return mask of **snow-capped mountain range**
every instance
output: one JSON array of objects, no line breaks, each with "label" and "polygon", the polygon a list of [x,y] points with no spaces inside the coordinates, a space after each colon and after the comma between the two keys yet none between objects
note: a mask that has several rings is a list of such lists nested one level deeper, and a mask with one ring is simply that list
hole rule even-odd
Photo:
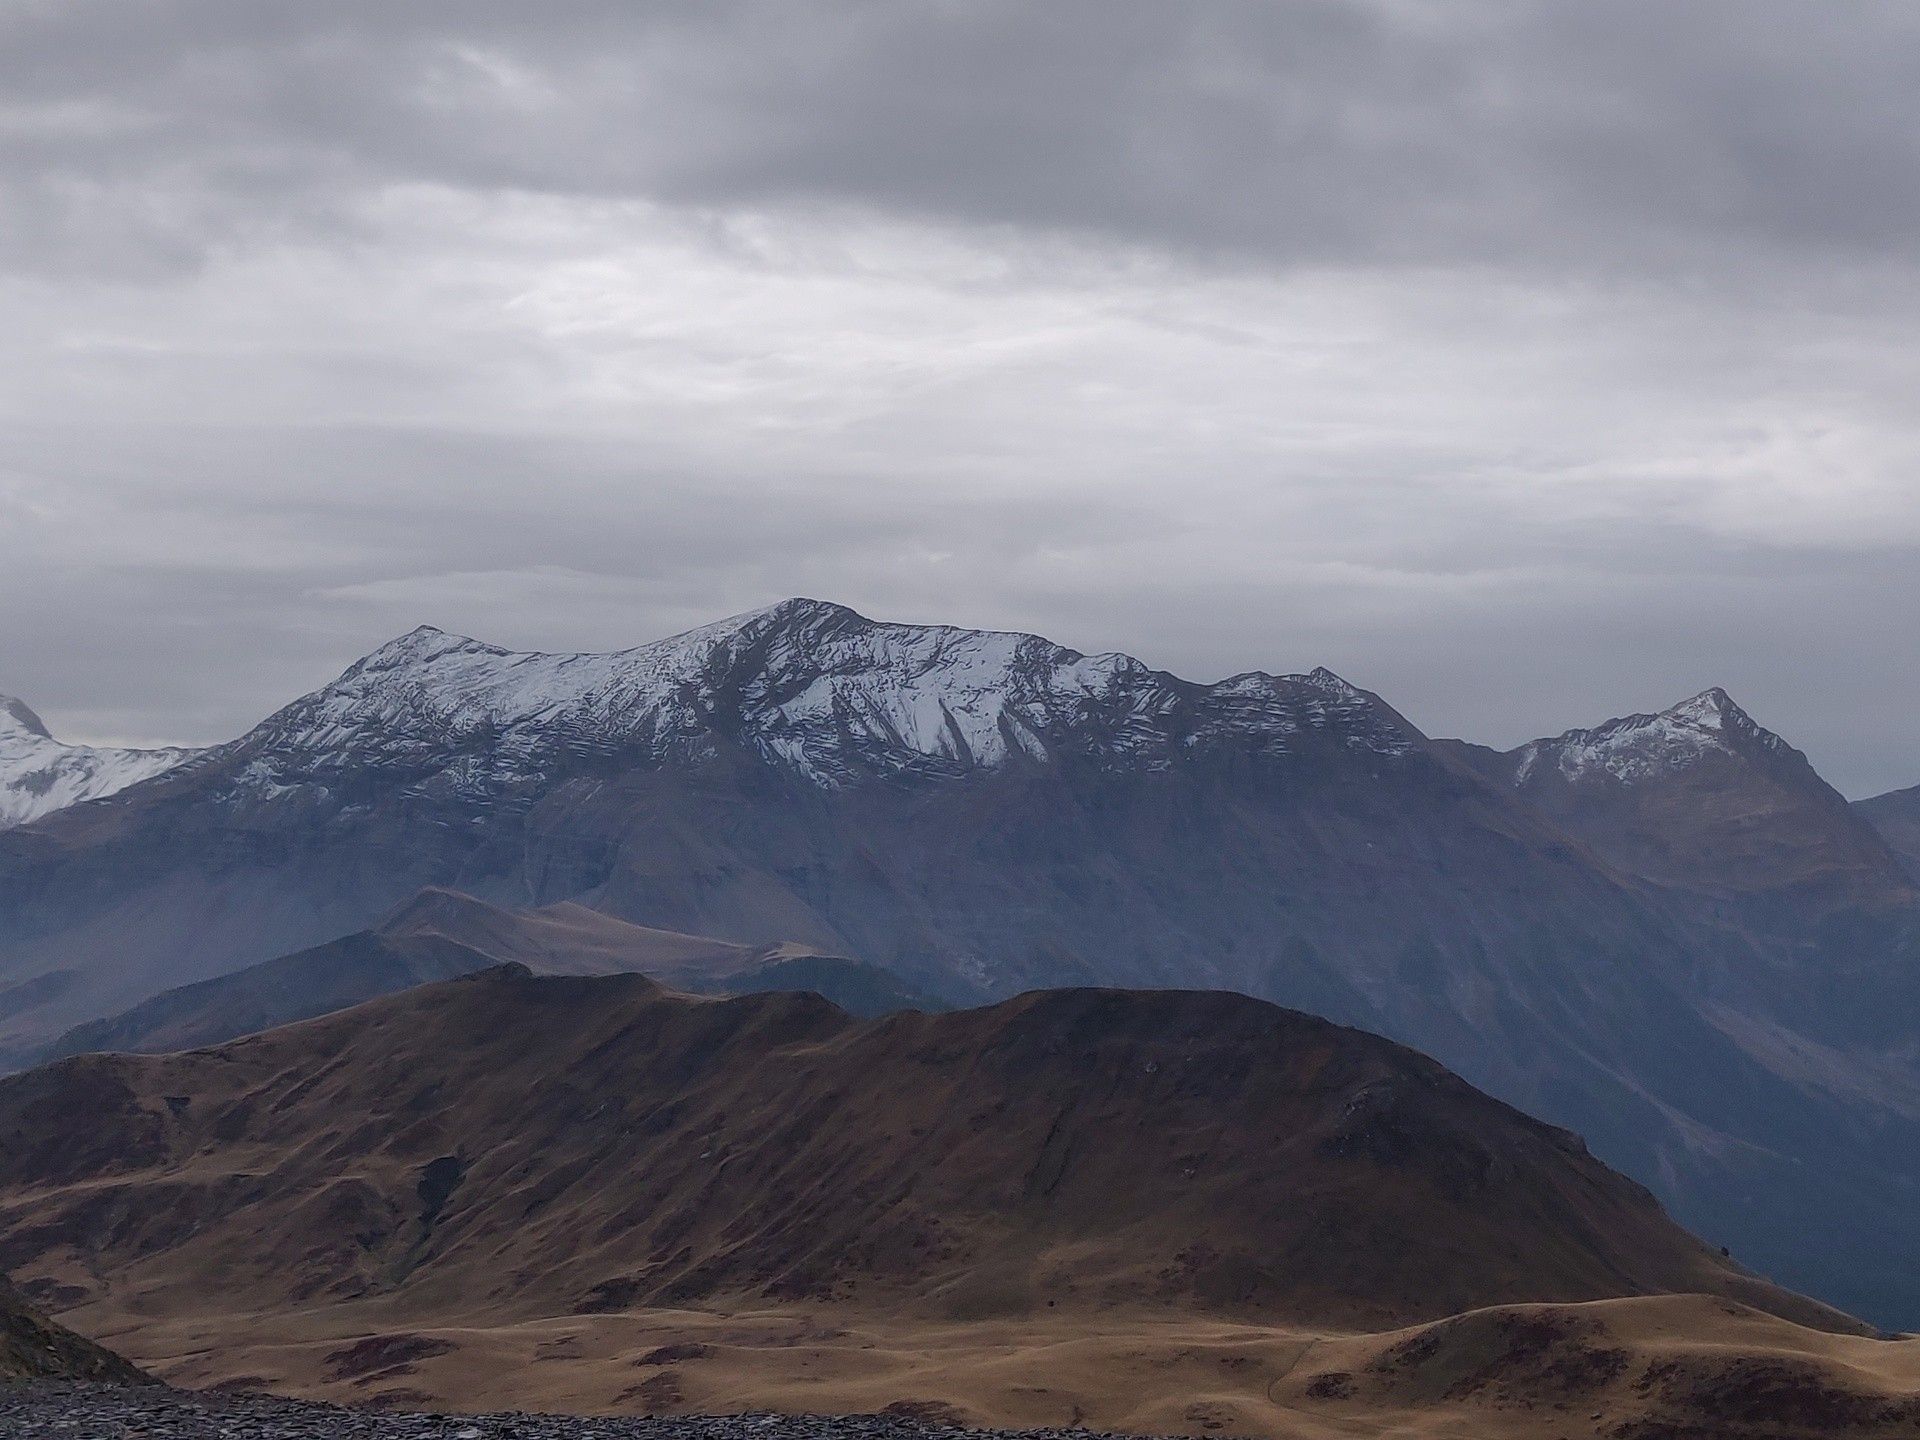
[{"label": "snow-capped mountain range", "polygon": [[840,605],[794,599],[641,647],[601,654],[519,653],[424,626],[377,649],[331,684],[281,711],[236,745],[235,797],[321,784],[341,769],[399,772],[475,794],[521,785],[597,756],[637,765],[708,761],[723,747],[740,747],[776,768],[827,789],[879,774],[956,775],[1077,756],[1117,765],[1165,769],[1181,755],[1231,747],[1271,757],[1327,745],[1382,758],[1406,753],[1424,738],[1386,705],[1323,669],[1295,677],[1248,673],[1209,686],[1187,682],[1121,654],[1084,655],[1031,635],[873,622]]},{"label": "snow-capped mountain range", "polygon": [[75,804],[111,796],[135,784],[173,769],[200,752],[189,749],[127,749],[64,744],[52,736],[37,714],[17,699],[0,695],[0,829],[20,825]]},{"label": "snow-capped mountain range", "polygon": [[[736,746],[784,772],[826,789],[881,775],[949,776],[1074,757],[1154,771],[1208,751],[1231,750],[1272,759],[1322,748],[1390,760],[1426,746],[1426,737],[1384,702],[1323,668],[1295,676],[1248,672],[1210,685],[1186,681],[1123,654],[1085,655],[1030,634],[873,622],[838,604],[798,598],[623,651],[571,654],[517,652],[424,625],[374,650],[332,683],[285,707],[239,740],[211,749],[116,749],[59,743],[23,702],[0,697],[0,829],[25,824],[68,806],[111,796],[206,754],[228,800],[272,798],[300,788],[324,795],[330,777],[373,772],[474,796],[518,792],[586,759],[634,765],[703,761]],[[1478,766],[1519,790],[1647,787],[1730,757],[1805,761],[1716,686],[1658,713],[1632,715],[1533,742],[1500,756],[1475,748]]]},{"label": "snow-capped mountain range", "polygon": [[[1249,672],[1212,684],[1189,682],[1122,654],[1085,655],[1031,634],[874,622],[841,605],[796,598],[624,651],[571,654],[517,652],[424,625],[376,649],[330,684],[288,705],[239,740],[207,750],[111,748],[61,744],[23,702],[0,697],[0,829],[28,823],[71,805],[112,796],[203,755],[228,803],[303,791],[322,800],[341,775],[374,776],[477,798],[523,795],[584,762],[631,766],[705,762],[730,747],[823,789],[884,775],[951,776],[1072,758],[1150,771],[1222,750],[1270,759],[1317,751],[1388,761],[1427,747],[1427,738],[1389,705],[1323,668],[1292,676]],[[1789,765],[1812,776],[1803,756],[1714,687],[1657,713],[1631,715],[1498,753],[1471,746],[1475,768],[1528,795],[1655,788],[1711,764]]]}]

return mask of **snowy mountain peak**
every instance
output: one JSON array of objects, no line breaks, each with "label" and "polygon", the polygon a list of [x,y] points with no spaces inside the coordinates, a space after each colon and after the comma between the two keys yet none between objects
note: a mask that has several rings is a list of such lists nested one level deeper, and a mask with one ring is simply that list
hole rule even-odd
[{"label": "snowy mountain peak", "polygon": [[1379,702],[1332,676],[1243,676],[1213,686],[1188,683],[1121,654],[1083,655],[1029,634],[873,622],[841,605],[798,597],[628,650],[596,654],[519,653],[424,626],[382,646],[324,689],[291,705],[239,744],[253,791],[271,793],[350,770],[398,770],[486,793],[533,787],[582,766],[642,768],[742,752],[824,787],[902,773],[949,775],[1083,755],[1104,764],[1165,768],[1188,756],[1224,747],[1276,756],[1316,746],[1394,756],[1421,744],[1421,737]]},{"label": "snowy mountain peak", "polygon": [[457,653],[485,653],[504,655],[509,652],[470,638],[450,633],[430,625],[421,625],[379,647],[360,660],[348,673],[359,671],[390,671],[433,661],[445,655]]},{"label": "snowy mountain peak", "polygon": [[1792,748],[1779,736],[1763,727],[1723,689],[1716,685],[1671,707],[1656,717],[1671,726],[1691,729],[1702,735],[1718,735],[1723,745],[1753,746],[1762,751],[1787,752]]},{"label": "snowy mountain peak", "polygon": [[107,796],[172,769],[199,752],[182,749],[146,750],[68,745],[56,740],[34,710],[15,698],[0,695],[0,831],[24,824],[74,804]]},{"label": "snowy mountain peak", "polygon": [[837,603],[805,597],[791,597],[779,602],[717,623],[723,626],[731,624],[739,626],[762,625],[768,628],[798,627],[815,628],[844,623],[871,623],[851,608]]},{"label": "snowy mountain peak", "polygon": [[1317,667],[1304,677],[1304,681],[1331,694],[1355,701],[1373,699],[1368,694],[1327,667]]},{"label": "snowy mountain peak", "polygon": [[1660,712],[1660,717],[1677,723],[1692,724],[1708,729],[1724,729],[1730,724],[1758,727],[1724,689],[1716,686],[1707,689]]},{"label": "snowy mountain peak", "polygon": [[1554,738],[1536,741],[1513,753],[1515,781],[1524,784],[1552,771],[1568,781],[1607,781],[1628,785],[1641,784],[1693,766],[1710,757],[1740,754],[1794,754],[1785,740],[1760,726],[1721,687],[1712,687],[1659,712],[1621,717],[1594,728],[1572,730]]},{"label": "snowy mountain peak", "polygon": [[10,696],[0,695],[0,736],[25,736],[50,741],[52,737],[41,718],[22,701]]}]

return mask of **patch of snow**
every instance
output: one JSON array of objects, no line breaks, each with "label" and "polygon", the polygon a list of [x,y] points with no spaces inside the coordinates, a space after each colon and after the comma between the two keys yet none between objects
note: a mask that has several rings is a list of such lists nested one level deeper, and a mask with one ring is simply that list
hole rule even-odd
[{"label": "patch of snow", "polygon": [[1640,784],[1692,766],[1714,754],[1732,754],[1743,742],[1772,751],[1786,750],[1786,742],[1753,721],[1724,691],[1716,686],[1660,712],[1623,717],[1591,729],[1569,731],[1552,739],[1532,742],[1515,753],[1514,781],[1522,786],[1538,778],[1547,766],[1569,781],[1609,780],[1624,785]]},{"label": "patch of snow", "polygon": [[105,798],[175,768],[200,752],[188,749],[132,749],[64,744],[53,737],[38,716],[21,701],[0,695],[0,830],[22,825],[78,803]]}]

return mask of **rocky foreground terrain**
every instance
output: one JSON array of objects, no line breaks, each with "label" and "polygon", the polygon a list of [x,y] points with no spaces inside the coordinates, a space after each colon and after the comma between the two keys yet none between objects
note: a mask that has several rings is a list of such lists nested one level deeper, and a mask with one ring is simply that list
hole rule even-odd
[{"label": "rocky foreground terrain", "polygon": [[94,1385],[63,1381],[41,1381],[18,1387],[0,1386],[0,1434],[15,1440],[41,1436],[77,1440],[913,1440],[935,1432],[945,1440],[975,1440],[1018,1435],[1027,1440],[1102,1440],[1084,1430],[989,1431],[950,1429],[933,1416],[884,1415],[825,1417],[754,1414],[714,1417],[645,1417],[601,1418],[516,1414],[461,1416],[378,1413],[248,1394],[188,1393],[157,1386]]}]

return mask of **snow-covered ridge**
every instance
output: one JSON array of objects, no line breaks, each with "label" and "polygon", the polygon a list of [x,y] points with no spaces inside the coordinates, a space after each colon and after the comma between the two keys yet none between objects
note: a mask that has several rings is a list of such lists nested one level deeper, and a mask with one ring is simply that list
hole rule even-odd
[{"label": "snow-covered ridge", "polygon": [[331,685],[283,710],[244,741],[247,775],[259,787],[311,784],[338,767],[407,769],[421,782],[483,787],[549,772],[560,759],[603,754],[633,764],[708,757],[731,744],[825,786],[886,772],[957,773],[1077,753],[1161,769],[1185,752],[1224,742],[1271,755],[1318,743],[1383,755],[1403,754],[1422,738],[1378,701],[1323,670],[1307,676],[1241,675],[1213,686],[1188,683],[1119,654],[1085,656],[1030,635],[872,622],[837,604],[796,599],[634,649],[600,654],[519,653],[423,626],[371,653]]},{"label": "snow-covered ridge", "polygon": [[199,752],[188,749],[126,749],[64,744],[53,737],[37,714],[17,699],[0,695],[0,830],[18,826],[77,803],[103,798],[173,769]]},{"label": "snow-covered ridge", "polygon": [[1658,713],[1626,716],[1591,729],[1576,729],[1550,739],[1535,741],[1513,753],[1515,783],[1525,785],[1551,770],[1570,782],[1608,780],[1627,785],[1640,784],[1689,767],[1714,754],[1734,754],[1745,748],[1780,754],[1791,751],[1785,740],[1757,724],[1726,692],[1716,686]]}]

